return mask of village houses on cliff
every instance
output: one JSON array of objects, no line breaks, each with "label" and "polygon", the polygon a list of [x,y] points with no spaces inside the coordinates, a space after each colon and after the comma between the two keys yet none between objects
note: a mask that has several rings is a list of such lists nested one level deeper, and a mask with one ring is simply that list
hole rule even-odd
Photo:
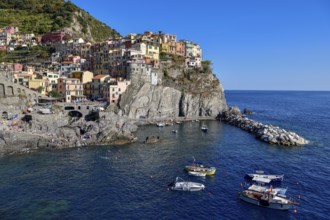
[{"label": "village houses on cliff", "polygon": [[170,34],[147,32],[140,34],[129,34],[125,37],[94,43],[86,42],[81,38],[74,38],[63,32],[58,31],[48,33],[41,37],[37,37],[32,34],[25,35],[19,34],[17,27],[4,27],[0,33],[0,50],[4,50],[8,53],[13,50],[20,49],[25,45],[29,47],[36,45],[46,45],[53,46],[56,52],[53,53],[49,61],[39,66],[29,65],[24,65],[16,63],[0,63],[0,70],[10,71],[13,77],[13,81],[34,90],[46,95],[57,93],[63,97],[62,101],[68,102],[81,101],[88,99],[101,99],[111,103],[117,103],[121,96],[130,84],[133,76],[140,78],[154,85],[159,84],[159,79],[157,71],[163,63],[179,62],[180,66],[187,69],[200,69],[202,65],[202,49],[198,44],[185,40],[178,41],[176,35]]}]

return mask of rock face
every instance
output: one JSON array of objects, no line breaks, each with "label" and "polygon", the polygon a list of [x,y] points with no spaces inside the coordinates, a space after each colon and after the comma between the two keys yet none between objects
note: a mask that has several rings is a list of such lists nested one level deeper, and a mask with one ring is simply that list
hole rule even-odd
[{"label": "rock face", "polygon": [[249,132],[255,135],[259,139],[265,142],[272,144],[288,146],[295,146],[308,144],[309,142],[295,133],[290,131],[287,131],[278,127],[271,125],[266,125],[247,118],[242,115],[237,107],[232,107],[234,108],[229,108],[229,110],[218,115],[217,119],[240,128]]},{"label": "rock face", "polygon": [[149,137],[150,136],[146,137],[145,141],[144,142],[144,143],[149,144],[154,144],[160,141],[160,137],[158,136],[151,136]]},{"label": "rock face", "polygon": [[179,115],[179,104],[181,97],[181,92],[175,89],[169,87],[157,86],[151,85],[150,83],[146,83],[138,88],[131,87],[126,90],[125,95],[121,101],[121,108],[126,115],[130,118],[135,119],[139,119],[140,117],[151,118],[176,117]]},{"label": "rock face", "polygon": [[83,118],[77,119],[71,118],[65,115],[58,114],[48,115],[32,114],[32,119],[31,123],[25,123],[18,118],[17,121],[10,121],[6,122],[6,126],[2,126],[0,132],[0,156],[16,153],[25,153],[40,149],[57,149],[84,146],[86,145],[115,144],[123,144],[133,142],[137,140],[133,133],[137,130],[137,126],[130,122],[127,117],[121,117],[111,112],[102,112],[98,121],[87,121]]},{"label": "rock face", "polygon": [[227,105],[225,99],[223,87],[215,75],[204,73],[197,73],[188,77],[176,69],[168,70],[166,78],[160,70],[158,73],[158,85],[152,85],[149,81],[143,80],[138,76],[133,76],[131,80],[131,84],[123,95],[120,104],[120,108],[124,114],[133,119],[145,118],[154,119],[181,117],[208,116],[215,117],[221,112],[227,109]]}]

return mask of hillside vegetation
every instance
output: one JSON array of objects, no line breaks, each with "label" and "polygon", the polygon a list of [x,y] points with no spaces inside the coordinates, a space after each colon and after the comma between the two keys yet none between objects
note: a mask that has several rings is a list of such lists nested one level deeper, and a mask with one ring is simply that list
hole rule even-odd
[{"label": "hillside vegetation", "polygon": [[43,34],[50,31],[64,30],[72,33],[76,37],[83,37],[88,40],[93,41],[100,41],[112,37],[121,36],[118,32],[105,24],[97,20],[87,12],[75,5],[69,1],[59,0],[0,0],[0,10],[1,14],[0,19],[0,27],[9,26],[17,26],[22,33],[28,33]]}]

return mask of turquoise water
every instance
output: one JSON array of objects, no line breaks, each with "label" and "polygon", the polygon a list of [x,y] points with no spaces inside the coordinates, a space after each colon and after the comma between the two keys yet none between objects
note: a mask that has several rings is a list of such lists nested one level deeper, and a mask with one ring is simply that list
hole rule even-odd
[{"label": "turquoise water", "polygon": [[[171,127],[160,128],[153,126],[145,126],[140,128],[137,135],[140,139],[138,143],[122,146],[96,146],[84,148],[55,151],[43,151],[28,155],[0,158],[0,219],[313,219],[328,219],[328,211],[329,193],[327,189],[330,179],[330,165],[328,159],[330,155],[330,142],[328,133],[330,129],[330,92],[286,92],[226,91],[226,97],[229,105],[238,105],[241,109],[248,108],[256,113],[250,117],[265,123],[271,123],[296,132],[312,142],[308,145],[301,147],[285,147],[268,145],[257,140],[250,134],[239,129],[216,121],[205,121],[209,128],[207,133],[201,132],[200,127],[203,122],[189,122]],[[301,203],[296,207],[297,213],[273,210],[259,207],[241,201],[237,197],[245,172],[252,172],[257,169],[262,169],[271,173],[285,174],[283,186],[288,187],[288,194]],[[203,162],[217,167],[217,174],[213,177],[202,178],[188,176],[183,167],[192,161],[192,156]],[[204,191],[189,193],[185,192],[169,191],[166,186],[178,176],[188,180],[204,183],[206,187]],[[159,135],[162,141],[154,145],[145,145],[142,140],[151,135]],[[172,129],[178,129],[178,134],[171,133]],[[299,194],[301,199],[296,198]]]}]

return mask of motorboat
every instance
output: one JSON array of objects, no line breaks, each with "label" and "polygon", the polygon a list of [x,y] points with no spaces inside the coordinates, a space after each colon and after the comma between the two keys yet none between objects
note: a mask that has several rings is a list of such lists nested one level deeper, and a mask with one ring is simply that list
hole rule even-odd
[{"label": "motorboat", "polygon": [[254,174],[246,174],[245,177],[247,179],[253,180],[253,178],[261,178],[268,179],[272,182],[279,182],[283,181],[284,177],[284,174],[280,175],[266,174],[264,174],[264,171],[256,171],[256,173]]},{"label": "motorboat", "polygon": [[[269,189],[268,187],[267,187],[254,184],[251,185],[246,189],[257,192],[264,193],[270,190]],[[278,195],[285,195],[287,191],[287,188],[276,187],[272,189],[273,193],[273,194]]]},{"label": "motorboat", "polygon": [[[257,184],[246,185],[245,187],[246,189],[254,191],[263,193],[269,191],[269,187],[266,187],[265,184],[269,184],[271,181],[271,179],[259,177],[255,177],[251,180],[253,181]],[[287,188],[276,187],[274,188],[271,186],[270,185],[273,194],[278,195],[276,194],[284,195],[286,194]]]},{"label": "motorboat", "polygon": [[263,207],[280,210],[287,210],[292,209],[295,205],[299,204],[298,203],[290,199],[285,196],[282,196],[274,194],[271,189],[266,192],[259,192],[251,190],[246,190],[242,191],[239,195],[239,198],[246,202]]},{"label": "motorboat", "polygon": [[216,168],[214,167],[204,167],[204,165],[197,163],[196,164],[195,158],[192,159],[194,159],[192,164],[190,165],[185,166],[185,170],[188,172],[194,172],[205,173],[207,175],[214,175],[216,171]]},{"label": "motorboat", "polygon": [[199,172],[193,171],[189,171],[188,174],[193,176],[204,177],[206,176],[206,173]]},{"label": "motorboat", "polygon": [[203,189],[205,189],[205,185],[201,184],[201,183],[185,181],[181,178],[180,177],[176,177],[176,180],[172,183],[168,185],[171,190],[186,191],[199,191]]},{"label": "motorboat", "polygon": [[178,133],[178,130],[172,130],[173,133]]},{"label": "motorboat", "polygon": [[206,125],[202,125],[201,128],[201,130],[205,132],[208,131],[208,127]]}]

